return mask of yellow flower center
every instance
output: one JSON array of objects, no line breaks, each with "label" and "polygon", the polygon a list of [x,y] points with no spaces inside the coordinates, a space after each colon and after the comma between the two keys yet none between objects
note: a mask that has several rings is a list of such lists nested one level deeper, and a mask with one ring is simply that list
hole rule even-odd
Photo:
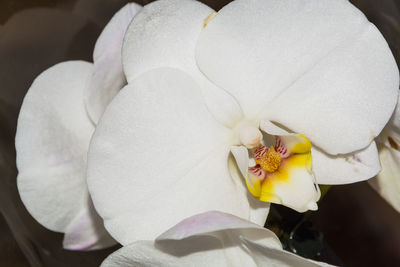
[{"label": "yellow flower center", "polygon": [[280,166],[281,162],[281,158],[279,153],[277,152],[273,146],[271,146],[269,150],[268,150],[266,154],[257,159],[256,158],[256,163],[260,165],[262,169],[263,169],[266,171],[271,173],[276,171]]}]

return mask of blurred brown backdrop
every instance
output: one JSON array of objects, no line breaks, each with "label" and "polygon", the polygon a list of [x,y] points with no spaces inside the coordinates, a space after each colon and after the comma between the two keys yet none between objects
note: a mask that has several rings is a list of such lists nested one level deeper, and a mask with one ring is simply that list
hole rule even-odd
[{"label": "blurred brown backdrop", "polygon": [[[20,106],[25,93],[36,76],[49,67],[61,61],[79,59],[90,61],[95,41],[101,30],[114,13],[129,1],[123,0],[0,0],[0,166],[0,207],[2,214],[0,218],[0,266],[78,266],[98,266],[103,259],[118,247],[92,252],[74,252],[63,250],[61,246],[62,235],[47,230],[38,224],[27,212],[21,202],[17,192],[14,141],[16,123]],[[323,233],[325,241],[346,266],[400,266],[400,216],[364,182],[351,185],[334,186],[321,202],[319,211],[312,214],[311,219],[317,228]],[[400,0],[353,0],[352,2],[362,10],[372,22],[377,25],[389,43],[398,63],[400,63]],[[205,0],[204,2],[217,10],[229,2],[229,0]],[[142,5],[151,1],[136,1]]]}]

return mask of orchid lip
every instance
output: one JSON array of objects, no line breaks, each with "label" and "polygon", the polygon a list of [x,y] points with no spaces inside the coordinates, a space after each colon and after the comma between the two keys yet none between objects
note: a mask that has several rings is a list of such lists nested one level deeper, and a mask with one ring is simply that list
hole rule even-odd
[{"label": "orchid lip", "polygon": [[[304,135],[298,134],[275,135],[275,143],[267,137],[259,139],[258,145],[250,147],[249,143],[255,139],[254,137],[259,130],[255,125],[248,122],[243,122],[236,127],[242,145],[247,148],[248,154],[248,160],[243,162],[247,162],[247,173],[242,172],[246,180],[247,187],[251,194],[257,199],[264,202],[270,202],[284,205],[301,212],[308,210],[316,210],[318,207],[316,203],[320,196],[318,187],[316,183],[312,167],[311,143]],[[239,154],[236,149],[235,154]],[[246,157],[247,152],[243,154]]]}]

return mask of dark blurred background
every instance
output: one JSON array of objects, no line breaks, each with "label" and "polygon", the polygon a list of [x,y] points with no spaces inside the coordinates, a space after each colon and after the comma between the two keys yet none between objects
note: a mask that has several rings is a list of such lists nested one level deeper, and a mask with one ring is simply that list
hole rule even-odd
[{"label": "dark blurred background", "polygon": [[[98,266],[104,258],[119,247],[91,252],[75,252],[63,250],[61,246],[62,234],[52,232],[39,225],[28,213],[20,200],[16,186],[17,171],[15,165],[14,137],[19,109],[25,94],[35,77],[44,70],[58,62],[78,59],[90,61],[95,42],[102,29],[114,13],[129,1],[121,0],[0,0],[0,210],[0,266]],[[319,259],[346,266],[400,266],[400,215],[379,196],[366,182],[349,185],[333,186],[319,205],[319,211],[309,215],[308,219],[322,236],[324,245],[328,248],[328,255]],[[400,0],[395,0],[352,0],[380,30],[388,42],[398,63],[400,63]],[[217,11],[230,0],[202,0]],[[143,5],[152,1],[135,1]]]}]

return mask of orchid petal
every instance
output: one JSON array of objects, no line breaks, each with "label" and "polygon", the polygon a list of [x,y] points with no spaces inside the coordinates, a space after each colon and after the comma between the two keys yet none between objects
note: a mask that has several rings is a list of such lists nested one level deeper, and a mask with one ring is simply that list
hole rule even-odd
[{"label": "orchid petal", "polygon": [[324,267],[333,266],[323,262],[319,262],[310,260],[291,253],[284,250],[280,250],[275,248],[268,247],[248,239],[244,237],[242,239],[249,252],[250,252],[257,266],[269,266],[290,267],[294,266],[299,267],[316,267],[320,266]]},{"label": "orchid petal", "polygon": [[379,156],[381,161],[382,167],[382,171],[373,179],[369,180],[370,185],[389,203],[400,213],[400,163],[400,151],[393,148],[390,148],[384,145],[379,145]]},{"label": "orchid petal", "polygon": [[217,87],[205,78],[196,65],[195,56],[195,50],[196,42],[201,31],[204,26],[204,20],[214,11],[207,6],[199,2],[190,0],[160,0],[146,5],[143,9],[134,19],[127,31],[124,42],[123,49],[123,66],[128,82],[130,82],[143,73],[149,70],[161,67],[172,67],[180,69],[193,77],[199,85],[207,107],[217,120],[227,126],[231,127],[242,118],[242,111],[236,100],[229,94],[225,91]]},{"label": "orchid petal", "polygon": [[313,168],[318,184],[347,184],[366,180],[376,175],[381,169],[377,148],[375,142],[372,142],[368,147],[360,151],[344,155],[339,155],[335,156],[329,155],[315,147],[312,148],[313,162]]},{"label": "orchid petal", "polygon": [[211,211],[190,217],[180,222],[157,238],[155,244],[143,242],[137,242],[127,246],[113,254],[104,262],[102,266],[131,266],[137,263],[147,263],[143,266],[183,266],[187,265],[202,266],[256,266],[247,251],[242,249],[241,242],[241,237],[245,236],[266,246],[276,249],[282,249],[280,242],[274,233],[260,226],[226,213]]},{"label": "orchid petal", "polygon": [[181,245],[178,244],[169,248],[176,253],[168,253],[158,249],[156,245],[151,241],[137,241],[121,248],[106,258],[101,265],[101,267],[134,267],[138,266],[145,267],[156,267],[161,266],[165,267],[188,266],[206,267],[213,266],[217,266],[226,267],[230,266],[224,250],[221,249],[221,245],[218,239],[210,238],[196,238],[192,243],[186,242]]},{"label": "orchid petal", "polygon": [[94,127],[87,116],[83,101],[83,92],[92,74],[93,68],[92,64],[81,61],[70,61],[55,65],[44,72],[36,78],[24,99],[19,116],[15,143],[16,143],[18,175],[17,184],[22,201],[32,216],[40,223],[51,230],[66,233],[64,240],[64,248],[76,250],[102,248],[116,244],[105,231],[103,225],[91,204],[86,185],[86,160],[89,143]]},{"label": "orchid petal", "polygon": [[58,64],[50,68],[37,77],[26,95],[19,116],[16,136],[17,166],[19,172],[17,182],[21,199],[32,216],[44,226],[54,231],[64,232],[71,222],[82,209],[86,207],[88,194],[85,180],[86,156],[90,138],[93,132],[94,128],[86,114],[83,101],[83,91],[92,73],[92,64],[80,61],[71,61]]},{"label": "orchid petal", "polygon": [[288,130],[284,129],[272,122],[267,120],[261,120],[260,125],[260,129],[269,134],[270,135],[278,136],[289,135],[291,134]]},{"label": "orchid petal", "polygon": [[[303,212],[309,210],[317,210],[317,202],[320,196],[320,191],[315,179],[312,169],[312,164],[311,143],[306,137],[300,134],[291,134],[282,129],[283,136],[275,136],[276,144],[268,148],[262,145],[253,152],[256,165],[248,168],[248,173],[245,177],[247,187],[252,195],[257,199],[267,202],[271,202],[284,205],[293,209],[299,212]],[[270,127],[263,127],[266,128],[270,129]]]},{"label": "orchid petal", "polygon": [[400,136],[400,103],[398,103],[390,121],[377,140],[380,160],[382,165],[382,171],[373,179],[369,180],[370,185],[389,203],[400,213]]},{"label": "orchid petal", "polygon": [[246,177],[249,164],[249,157],[247,148],[243,146],[232,146],[231,148],[231,152],[233,155],[235,159],[239,169],[244,178],[245,177]]},{"label": "orchid petal", "polygon": [[274,233],[267,229],[226,213],[211,211],[184,220],[160,236],[155,243],[148,241],[139,241],[124,247],[110,255],[103,263],[101,267],[116,266],[135,266],[139,264],[143,266],[263,266],[311,266],[330,266],[324,263],[314,262],[282,250],[279,240]]},{"label": "orchid petal", "polygon": [[312,147],[311,143],[310,142],[307,138],[300,134],[287,134],[289,135],[276,136],[276,151],[280,154],[282,158],[286,158],[293,154],[298,153],[306,153],[310,151]]},{"label": "orchid petal", "polygon": [[[214,211],[211,211],[193,216],[182,221],[159,236],[155,241],[176,240],[182,240],[193,236],[204,235],[209,235],[218,238],[226,238],[229,236],[230,239],[238,238],[241,236],[245,236],[250,239],[278,249],[282,249],[279,239],[270,231],[261,226],[230,214]],[[221,236],[219,235],[220,231],[224,231],[225,235]]]},{"label": "orchid petal", "polygon": [[218,210],[228,212],[248,219],[250,207],[243,184],[240,180],[234,180],[230,175],[227,162],[230,148],[229,141],[233,134],[231,130],[218,123],[207,110],[197,85],[193,79],[180,70],[169,68],[161,68],[146,73],[129,83],[110,104],[97,127],[89,150],[88,173],[88,184],[95,207],[104,220],[106,228],[114,238],[124,245],[128,244],[138,239],[153,239],[163,231],[188,216],[209,210]]},{"label": "orchid petal", "polygon": [[95,211],[91,204],[91,209],[83,209],[72,221],[68,226],[65,232],[63,243],[63,248],[71,250],[91,250],[104,248],[109,247],[117,243],[112,239],[105,229],[103,225],[103,221]]},{"label": "orchid petal", "polygon": [[208,236],[213,237],[220,241],[225,254],[226,262],[230,262],[234,266],[246,266],[253,262],[248,252],[243,250],[241,238],[244,236],[263,245],[277,249],[282,249],[280,242],[276,235],[271,231],[264,228],[263,227],[229,214],[215,211],[210,211],[190,217],[182,221],[164,233],[156,239],[159,248],[165,251],[170,251],[170,248],[177,244],[181,247],[186,247],[196,242],[194,237]]},{"label": "orchid petal", "polygon": [[368,22],[364,15],[347,1],[341,0],[302,0],[294,2],[289,0],[275,1],[245,0],[237,0],[223,7],[203,31],[199,38],[196,55],[198,66],[208,78],[222,88],[230,92],[239,102],[246,117],[257,117],[277,123],[295,132],[304,134],[314,144],[330,154],[348,153],[367,147],[383,128],[394,109],[399,80],[399,73],[394,59],[386,42],[375,26]]},{"label": "orchid petal", "polygon": [[123,65],[127,80],[130,82],[137,77],[146,71],[161,67],[172,67],[180,69],[191,74],[199,72],[197,68],[194,55],[194,51],[197,39],[202,29],[205,18],[214,11],[206,5],[196,1],[188,0],[161,0],[146,5],[143,9],[135,18],[132,22],[127,31],[123,47]]},{"label": "orchid petal", "polygon": [[93,56],[94,66],[93,76],[90,84],[85,91],[85,102],[88,113],[92,121],[96,124],[103,113],[106,107],[111,100],[126,83],[126,80],[122,68],[122,61],[121,56],[123,39],[127,28],[133,17],[140,11],[142,7],[135,3],[129,3],[117,12],[103,30],[96,43]]}]

